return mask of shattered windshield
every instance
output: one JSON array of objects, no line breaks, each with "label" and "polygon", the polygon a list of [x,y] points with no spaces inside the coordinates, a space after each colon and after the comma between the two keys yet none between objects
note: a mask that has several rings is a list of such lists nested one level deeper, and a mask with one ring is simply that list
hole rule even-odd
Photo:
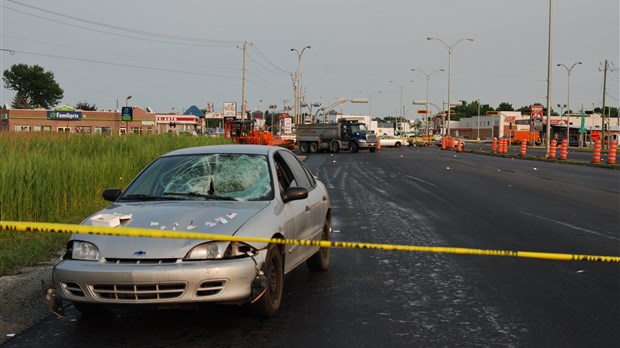
[{"label": "shattered windshield", "polygon": [[181,199],[196,200],[206,200],[210,199],[247,201],[254,200],[270,200],[274,196],[266,156],[260,155],[236,154],[206,154],[204,155],[190,155],[163,157],[158,159],[136,178],[123,195],[122,200],[160,200],[164,199],[175,200]]}]

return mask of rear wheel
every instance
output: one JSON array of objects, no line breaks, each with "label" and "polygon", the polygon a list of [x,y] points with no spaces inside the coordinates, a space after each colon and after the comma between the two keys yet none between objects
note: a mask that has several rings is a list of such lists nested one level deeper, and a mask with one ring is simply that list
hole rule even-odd
[{"label": "rear wheel", "polygon": [[359,151],[359,147],[357,143],[354,141],[350,143],[349,147],[351,152],[353,153],[357,153]]},{"label": "rear wheel", "polygon": [[305,154],[306,153],[308,153],[308,143],[306,142],[301,142],[299,146],[301,152]]},{"label": "rear wheel", "polygon": [[396,142],[395,145],[396,149],[397,148],[401,147],[401,143],[400,142]]},{"label": "rear wheel", "polygon": [[317,142],[311,142],[310,145],[309,150],[310,148],[310,153],[314,153],[318,152],[318,146]]},{"label": "rear wheel", "polygon": [[[327,271],[329,264],[330,252],[330,248],[321,247],[317,252],[306,261],[308,268],[313,271]],[[331,236],[332,232],[331,225],[331,221],[328,216],[325,221],[321,238],[322,241],[331,241]]]},{"label": "rear wheel", "polygon": [[281,305],[284,282],[283,257],[279,249],[275,244],[269,245],[265,261],[262,267],[262,270],[267,278],[267,286],[263,295],[255,302],[250,305],[251,311],[256,315],[264,317],[271,317],[277,313]]},{"label": "rear wheel", "polygon": [[340,149],[339,143],[334,141],[330,144],[330,148],[331,152],[336,153],[337,153],[341,150]]}]

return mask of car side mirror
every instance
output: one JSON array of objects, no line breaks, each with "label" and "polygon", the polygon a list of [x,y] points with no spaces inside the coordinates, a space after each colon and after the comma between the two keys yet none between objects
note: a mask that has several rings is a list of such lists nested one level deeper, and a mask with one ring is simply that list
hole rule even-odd
[{"label": "car side mirror", "polygon": [[103,199],[114,202],[119,198],[122,193],[121,189],[116,188],[112,188],[110,189],[105,189],[102,194]]},{"label": "car side mirror", "polygon": [[282,198],[285,204],[286,202],[297,200],[304,199],[308,197],[308,190],[304,188],[298,187],[288,187],[282,194]]}]

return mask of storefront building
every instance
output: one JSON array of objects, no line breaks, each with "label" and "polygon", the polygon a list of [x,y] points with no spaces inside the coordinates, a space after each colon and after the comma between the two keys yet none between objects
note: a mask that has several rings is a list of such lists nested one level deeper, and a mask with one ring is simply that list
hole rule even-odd
[{"label": "storefront building", "polygon": [[156,114],[139,107],[123,107],[121,111],[89,111],[75,110],[69,107],[60,107],[53,110],[35,109],[8,109],[4,106],[0,113],[1,122],[0,131],[7,132],[42,132],[46,131],[57,132],[84,133],[123,134],[149,134],[157,132],[156,123]]}]

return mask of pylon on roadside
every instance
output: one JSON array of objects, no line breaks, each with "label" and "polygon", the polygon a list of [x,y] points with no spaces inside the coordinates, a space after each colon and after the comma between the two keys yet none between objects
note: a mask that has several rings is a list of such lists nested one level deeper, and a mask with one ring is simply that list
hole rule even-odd
[{"label": "pylon on roadside", "polygon": [[461,138],[458,138],[457,143],[457,152],[462,152],[463,148],[463,143]]},{"label": "pylon on roadside", "polygon": [[526,156],[527,146],[527,142],[524,138],[521,143],[520,155],[521,157],[525,157]]},{"label": "pylon on roadside", "polygon": [[561,144],[560,155],[559,159],[561,160],[565,160],[567,159],[568,147],[568,139],[566,138],[564,138]]},{"label": "pylon on roadside", "polygon": [[498,143],[497,138],[494,137],[492,141],[492,146],[491,150],[493,154],[496,154],[497,152],[497,147]]},{"label": "pylon on roadside", "polygon": [[548,159],[549,158],[552,159],[556,159],[556,150],[557,142],[556,140],[552,140],[550,144],[549,155]]},{"label": "pylon on roadside", "polygon": [[600,163],[601,151],[601,141],[600,139],[595,141],[594,149],[593,154],[592,163]]},{"label": "pylon on roadside", "polygon": [[617,141],[611,141],[609,145],[609,149],[607,163],[610,164],[615,164],[616,162]]},{"label": "pylon on roadside", "polygon": [[377,138],[377,151],[380,152],[381,150],[380,138]]}]

